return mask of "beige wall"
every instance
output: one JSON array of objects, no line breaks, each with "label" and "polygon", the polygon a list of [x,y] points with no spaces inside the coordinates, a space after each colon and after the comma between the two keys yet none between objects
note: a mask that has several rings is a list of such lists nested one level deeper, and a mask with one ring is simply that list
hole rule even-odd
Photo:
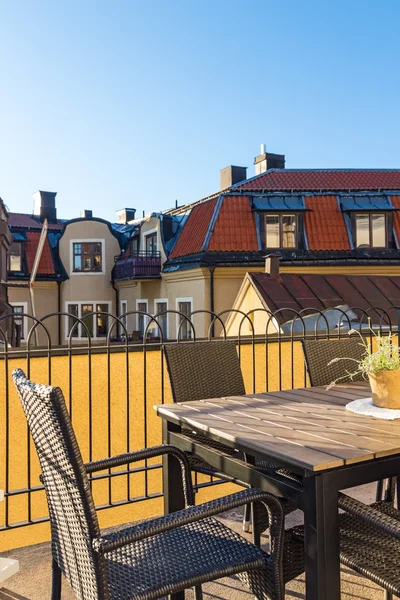
[{"label": "beige wall", "polygon": [[[61,311],[67,311],[68,303],[82,302],[93,303],[108,303],[111,314],[116,314],[116,293],[111,284],[111,274],[114,264],[114,258],[120,254],[120,247],[117,239],[111,232],[107,224],[93,219],[74,221],[67,225],[59,243],[60,258],[69,276],[69,280],[63,281],[61,289]],[[91,240],[101,241],[103,245],[103,273],[73,273],[72,256],[72,240],[86,241]],[[63,343],[65,341],[66,324],[64,320],[62,327]]]},{"label": "beige wall", "polygon": [[[44,281],[36,281],[34,288],[34,297],[36,313],[36,317],[40,319],[46,315],[54,312],[58,312],[58,286],[56,282]],[[28,288],[9,287],[9,302],[13,305],[23,305],[25,310],[28,314],[32,314],[29,291]],[[45,320],[44,323],[49,332],[52,346],[58,344],[58,317],[54,316]],[[40,326],[37,328],[39,345],[47,345],[47,335]],[[32,326],[33,320],[25,317],[24,327],[26,340],[27,333]],[[35,346],[35,340],[31,339],[31,347]]]}]

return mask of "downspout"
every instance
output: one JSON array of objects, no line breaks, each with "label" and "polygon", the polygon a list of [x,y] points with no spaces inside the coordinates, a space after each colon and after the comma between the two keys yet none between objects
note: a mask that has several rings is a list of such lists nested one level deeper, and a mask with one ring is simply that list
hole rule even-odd
[{"label": "downspout", "polygon": [[[211,266],[209,267],[210,275],[210,310],[213,314],[214,312],[214,276],[215,266]],[[211,327],[211,337],[213,338],[215,334],[215,328],[214,321]]]},{"label": "downspout", "polygon": [[57,281],[58,291],[57,297],[58,307],[58,345],[61,346],[61,313],[61,283],[62,283],[60,279],[58,277]]}]

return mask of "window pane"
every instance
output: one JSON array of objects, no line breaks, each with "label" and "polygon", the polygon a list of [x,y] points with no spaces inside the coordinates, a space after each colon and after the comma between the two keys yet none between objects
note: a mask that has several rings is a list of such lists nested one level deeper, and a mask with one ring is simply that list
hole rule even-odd
[{"label": "window pane", "polygon": [[[192,339],[192,328],[190,322],[185,318],[181,316],[180,323],[180,329],[178,329],[178,337],[181,339]],[[179,312],[186,316],[190,318],[190,314],[192,309],[191,306],[191,302],[178,302],[178,308]]]},{"label": "window pane", "polygon": [[81,254],[82,252],[82,245],[78,243],[74,243],[74,254]]},{"label": "window pane", "polygon": [[[79,323],[72,317],[69,318],[69,319],[67,336],[71,335],[71,337],[78,337],[79,333]],[[67,312],[71,315],[78,317],[78,305],[76,304],[69,304],[67,308]]]},{"label": "window pane", "polygon": [[292,248],[296,247],[296,215],[282,215],[282,246],[286,248]]},{"label": "window pane", "polygon": [[81,317],[86,326],[86,328],[82,326],[82,337],[88,337],[87,330],[88,330],[90,337],[93,337],[93,315],[91,316],[86,316],[93,312],[93,305],[91,304],[83,304],[81,308]]},{"label": "window pane", "polygon": [[[147,321],[146,315],[140,314],[138,316],[138,324],[139,328],[140,336],[143,336],[146,327]],[[147,312],[147,303],[145,302],[138,302],[137,307],[137,311]]]},{"label": "window pane", "polygon": [[[162,336],[164,340],[167,338],[167,314],[163,314],[158,317],[156,315],[156,319],[160,326],[162,332]],[[158,302],[156,305],[156,314],[161,313],[167,311],[167,303],[165,302]],[[156,327],[156,330],[158,330],[158,327]]]},{"label": "window pane", "polygon": [[[21,339],[24,339],[25,335],[23,323],[24,319],[22,316],[17,317],[17,315],[14,319],[15,324],[20,326],[20,335]],[[24,313],[24,308],[21,304],[21,306],[14,306],[13,305],[12,310],[15,315],[19,314]]]},{"label": "window pane", "polygon": [[[96,317],[97,328],[96,333],[97,336],[103,336],[107,335],[108,331],[108,315],[97,314]],[[108,304],[97,304],[96,309],[97,312],[108,312]]]},{"label": "window pane", "polygon": [[372,247],[386,247],[386,219],[384,214],[375,214],[371,215],[372,219]]},{"label": "window pane", "polygon": [[82,269],[82,263],[81,256],[79,255],[75,255],[74,258],[74,271],[81,271]]},{"label": "window pane", "polygon": [[149,254],[156,254],[157,252],[157,233],[153,233],[145,237],[146,243],[146,252]]},{"label": "window pane", "polygon": [[21,244],[15,242],[11,244],[11,245],[9,257],[9,270],[12,271],[21,271],[22,266],[21,265],[22,261],[21,250]]},{"label": "window pane", "polygon": [[279,230],[279,215],[266,215],[266,248],[276,248],[280,247]]},{"label": "window pane", "polygon": [[369,230],[369,214],[360,215],[359,213],[356,217],[356,248],[370,247]]}]

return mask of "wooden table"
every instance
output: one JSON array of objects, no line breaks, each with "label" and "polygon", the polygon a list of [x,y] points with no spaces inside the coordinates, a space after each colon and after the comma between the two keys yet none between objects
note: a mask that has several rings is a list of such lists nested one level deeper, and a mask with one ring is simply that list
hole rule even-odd
[{"label": "wooden table", "polygon": [[[308,388],[286,391],[158,406],[157,411],[163,420],[163,441],[193,452],[234,479],[294,500],[304,512],[306,556],[306,600],[340,600],[340,578],[337,491],[397,475],[400,471],[400,421],[386,421],[350,413],[344,406],[352,400],[371,396],[369,386],[363,383],[352,383],[337,386],[327,392],[325,388]],[[199,444],[180,433],[183,425],[252,456],[278,464],[303,477],[303,486],[283,477],[261,475],[246,463]],[[180,491],[180,471],[174,460],[166,459],[164,473],[165,511],[172,512],[183,507],[183,497]]]}]

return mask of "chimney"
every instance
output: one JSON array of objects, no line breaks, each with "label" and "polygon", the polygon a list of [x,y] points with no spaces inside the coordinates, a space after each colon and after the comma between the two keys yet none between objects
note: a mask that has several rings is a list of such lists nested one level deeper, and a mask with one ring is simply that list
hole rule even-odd
[{"label": "chimney", "polygon": [[270,277],[275,277],[275,278],[279,276],[280,268],[279,263],[280,259],[280,255],[276,254],[270,254],[266,256],[265,257],[265,273],[270,275]]},{"label": "chimney", "polygon": [[93,215],[93,214],[92,210],[81,210],[80,215],[81,218],[84,219],[92,219]]},{"label": "chimney", "polygon": [[124,208],[116,211],[117,219],[117,223],[122,224],[126,224],[130,222],[131,221],[135,220],[135,217],[136,209],[132,208]]},{"label": "chimney", "polygon": [[276,154],[268,153],[266,150],[266,145],[261,143],[260,156],[255,157],[254,161],[255,169],[255,175],[258,175],[267,171],[268,170],[273,168],[278,169],[285,169],[285,155]]},{"label": "chimney", "polygon": [[246,180],[247,176],[247,167],[234,166],[232,165],[220,170],[220,189],[222,190],[242,181]]},{"label": "chimney", "polygon": [[49,222],[55,222],[57,219],[57,214],[55,200],[57,193],[53,192],[41,191],[39,190],[33,194],[34,202],[34,209],[33,214],[40,217],[43,222],[46,217]]}]

